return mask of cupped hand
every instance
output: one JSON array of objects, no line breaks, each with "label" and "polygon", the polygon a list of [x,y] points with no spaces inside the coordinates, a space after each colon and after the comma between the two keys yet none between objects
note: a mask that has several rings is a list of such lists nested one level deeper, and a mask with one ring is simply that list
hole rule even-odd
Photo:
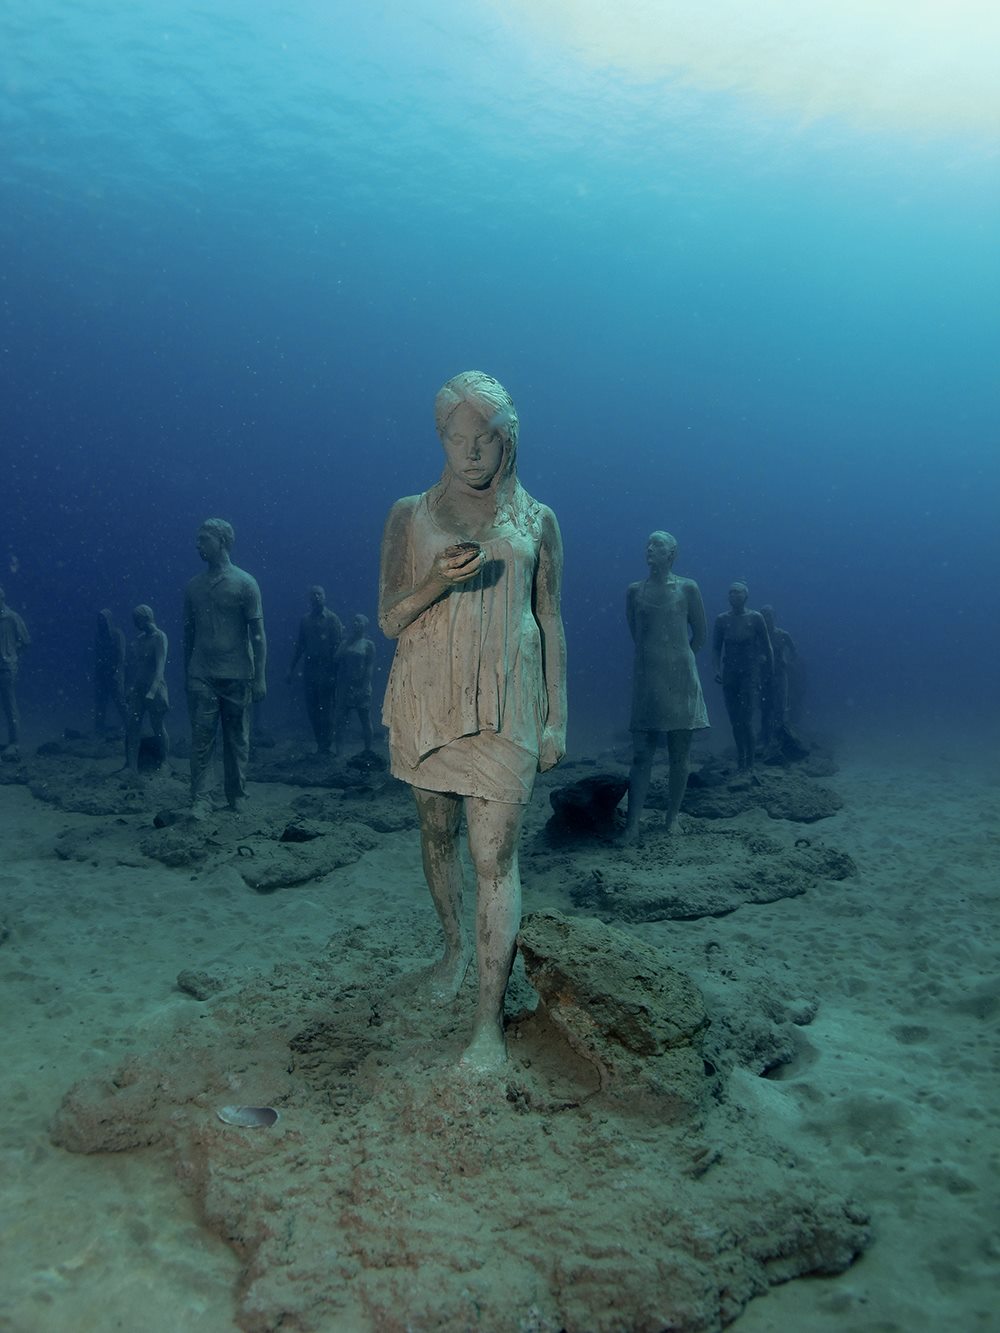
[{"label": "cupped hand", "polygon": [[432,575],[445,585],[461,584],[475,578],[482,569],[486,559],[483,549],[479,548],[463,551],[450,556],[446,551],[442,551],[435,557],[432,568]]}]

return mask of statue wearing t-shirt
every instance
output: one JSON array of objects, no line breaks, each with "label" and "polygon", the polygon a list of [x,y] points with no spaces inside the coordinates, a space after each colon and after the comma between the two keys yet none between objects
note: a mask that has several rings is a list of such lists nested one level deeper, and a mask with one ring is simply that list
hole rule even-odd
[{"label": "statue wearing t-shirt", "polygon": [[250,704],[265,697],[266,644],[259,587],[253,577],[231,563],[230,554],[235,532],[227,521],[213,517],[200,526],[195,544],[208,569],[191,579],[185,593],[184,626],[185,673],[192,730],[191,759],[191,790],[193,811],[197,817],[209,812],[205,788],[217,727],[221,725],[225,795],[231,810],[239,810],[245,798],[245,775],[249,749]]},{"label": "statue wearing t-shirt", "polygon": [[6,720],[8,733],[8,743],[2,752],[5,759],[16,760],[19,756],[18,747],[20,715],[18,709],[15,688],[20,654],[30,643],[30,636],[22,618],[7,605],[4,589],[0,586],[0,706]]}]

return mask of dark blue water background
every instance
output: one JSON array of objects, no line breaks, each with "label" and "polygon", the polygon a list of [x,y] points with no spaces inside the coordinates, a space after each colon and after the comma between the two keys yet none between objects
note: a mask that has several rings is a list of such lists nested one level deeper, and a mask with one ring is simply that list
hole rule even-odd
[{"label": "dark blue water background", "polygon": [[[579,57],[569,33],[534,27],[517,7],[435,0],[363,5],[291,0],[284,4],[9,0],[0,13],[0,282],[3,586],[36,638],[20,685],[34,740],[64,724],[87,726],[94,612],[106,604],[130,634],[130,608],[148,600],[173,641],[171,680],[180,707],[180,604],[200,519],[218,513],[237,527],[236,561],[260,579],[272,652],[270,717],[299,716],[283,679],[307,586],[320,580],[339,613],[374,612],[380,530],[389,503],[432,483],[441,467],[430,407],[437,385],[459,370],[479,366],[506,382],[521,412],[521,479],[560,516],[565,542],[571,701],[577,745],[626,726],[631,651],[622,614],[626,583],[642,576],[646,533],[665,526],[680,539],[679,571],[699,579],[711,618],[735,576],[749,580],[752,606],[771,601],[809,660],[812,722],[833,731],[873,726],[896,735],[996,722],[999,276],[996,121],[864,116],[851,87],[811,110],[748,88],[700,87],[696,69],[636,74]],[[725,722],[705,653],[701,664],[714,725]],[[383,679],[392,649],[378,638]]]}]

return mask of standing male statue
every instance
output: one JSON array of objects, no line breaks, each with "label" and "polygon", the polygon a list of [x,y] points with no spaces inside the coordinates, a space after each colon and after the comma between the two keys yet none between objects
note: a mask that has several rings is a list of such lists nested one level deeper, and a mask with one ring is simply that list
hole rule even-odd
[{"label": "standing male statue", "polygon": [[302,658],[306,708],[319,754],[329,754],[332,746],[334,725],[334,701],[337,669],[336,656],[343,637],[343,626],[338,616],[327,607],[325,590],[316,584],[309,592],[310,611],[301,620],[288,678],[290,684],[298,664]]},{"label": "standing male statue", "polygon": [[4,759],[17,760],[19,756],[18,749],[20,715],[18,710],[15,688],[20,652],[30,644],[30,637],[23,619],[7,605],[4,589],[0,586],[0,706],[3,710],[8,730],[8,744],[2,751]]},{"label": "standing male statue", "polygon": [[230,553],[234,540],[234,528],[225,520],[210,517],[198,530],[196,546],[208,569],[191,579],[185,593],[184,622],[184,658],[192,737],[190,765],[192,808],[195,817],[203,817],[209,809],[205,788],[218,726],[221,722],[225,795],[231,810],[238,811],[246,800],[245,777],[249,748],[250,704],[266,695],[266,646],[260,590],[254,577],[232,564]]},{"label": "standing male statue", "polygon": [[631,722],[633,745],[625,842],[638,840],[642,813],[650,783],[652,765],[657,747],[665,738],[669,762],[668,799],[664,828],[669,833],[674,825],[686,790],[691,742],[694,730],[707,728],[709,724],[695,658],[706,639],[706,620],[700,589],[694,580],[672,573],[678,544],[672,535],[659,529],[650,535],[645,546],[649,578],[631,584],[627,590],[626,617],[635,646]]},{"label": "standing male statue", "polygon": [[730,610],[717,616],[713,633],[713,661],[716,682],[722,685],[725,702],[734,737],[739,775],[754,781],[755,739],[753,729],[753,710],[758,698],[761,670],[769,675],[773,670],[773,655],[765,621],[759,612],[747,608],[748,588],[745,582],[737,579],[729,588]]}]

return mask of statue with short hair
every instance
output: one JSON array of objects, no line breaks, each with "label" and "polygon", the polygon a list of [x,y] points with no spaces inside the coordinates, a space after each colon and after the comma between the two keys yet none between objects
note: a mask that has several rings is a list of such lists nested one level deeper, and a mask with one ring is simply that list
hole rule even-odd
[{"label": "statue with short hair", "polygon": [[234,541],[234,529],[225,519],[206,519],[197,532],[196,546],[208,569],[192,578],[186,587],[184,607],[184,665],[192,732],[190,767],[192,811],[197,818],[208,813],[206,786],[217,730],[221,728],[225,795],[231,810],[239,811],[245,801],[251,703],[266,696],[266,646],[260,590],[253,576],[232,564],[230,554]]},{"label": "statue with short hair", "polygon": [[31,639],[25,623],[20,615],[7,605],[5,590],[0,586],[0,704],[6,721],[8,738],[2,754],[5,759],[17,761],[19,754],[20,717],[16,695],[16,684],[20,654],[30,645]]},{"label": "statue with short hair", "polygon": [[371,718],[372,687],[375,647],[367,633],[369,618],[359,612],[353,618],[346,638],[337,650],[336,665],[336,701],[334,731],[335,753],[339,755],[342,749],[348,720],[351,714],[356,714],[360,723],[364,751],[370,751],[373,743],[373,730]]},{"label": "statue with short hair", "polygon": [[300,660],[303,664],[303,677],[306,709],[319,754],[329,754],[333,741],[337,652],[343,638],[343,626],[338,616],[327,607],[325,589],[315,584],[309,591],[310,610],[301,620],[288,678],[290,684]]},{"label": "statue with short hair", "polygon": [[753,714],[759,691],[759,684],[762,670],[769,673],[773,670],[773,655],[765,621],[760,613],[747,608],[748,586],[743,580],[737,580],[729,588],[730,611],[719,614],[716,620],[713,633],[713,660],[716,681],[721,684],[736,747],[738,773],[750,777],[754,771],[755,743],[753,725]]},{"label": "statue with short hair", "polygon": [[139,755],[143,720],[148,714],[160,764],[166,759],[170,747],[165,725],[165,716],[169,708],[169,695],[164,675],[168,650],[167,636],[156,624],[152,608],[141,603],[133,610],[133,621],[138,634],[127,651],[125,672],[126,694],[126,767],[133,773],[139,772]]},{"label": "statue with short hair", "polygon": [[438,998],[457,995],[473,953],[464,922],[458,837],[463,811],[477,887],[476,940],[478,999],[473,1035],[462,1062],[477,1070],[496,1069],[507,1059],[502,1012],[522,910],[517,847],[536,772],[558,764],[566,749],[565,643],[560,608],[563,545],[555,515],[526,492],[516,477],[518,417],[509,393],[493,377],[473,370],[450,379],[437,394],[433,411],[445,458],[444,474],[427,492],[398,500],[388,515],[382,543],[379,623],[397,644],[384,703],[393,775],[412,785],[419,815],[424,873],[444,932],[445,953],[431,974]]},{"label": "statue with short hair", "polygon": [[660,741],[666,741],[669,763],[668,792],[665,829],[671,832],[686,790],[692,731],[709,727],[709,723],[695,659],[706,639],[706,619],[701,595],[696,581],[672,573],[678,547],[675,537],[663,531],[655,531],[646,541],[647,579],[630,585],[626,597],[626,617],[635,648],[630,728],[633,735],[633,756],[630,774],[625,842],[638,839],[641,816],[649,788],[653,759]]}]

